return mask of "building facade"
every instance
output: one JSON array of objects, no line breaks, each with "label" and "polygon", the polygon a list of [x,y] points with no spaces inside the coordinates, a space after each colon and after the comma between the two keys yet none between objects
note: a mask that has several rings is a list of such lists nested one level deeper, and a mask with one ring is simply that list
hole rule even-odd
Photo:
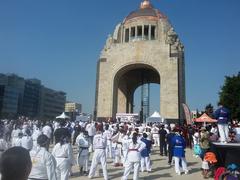
[{"label": "building facade", "polygon": [[40,103],[39,108],[40,106],[39,118],[45,120],[51,120],[55,119],[55,117],[59,115],[63,112],[64,112],[65,108],[66,97],[66,93],[61,91],[56,91],[52,89],[42,86],[41,88]]},{"label": "building facade", "polygon": [[1,94],[0,100],[1,106],[0,104],[1,109],[0,110],[0,114],[5,117],[12,118],[22,115],[23,99],[24,90],[25,84],[24,78],[18,76],[14,74],[0,74],[0,78]]},{"label": "building facade", "polygon": [[39,116],[40,106],[38,105],[40,105],[41,81],[37,79],[27,79],[25,82],[25,87],[23,99],[23,115],[28,117],[31,118],[35,118]]},{"label": "building facade", "polygon": [[78,103],[72,102],[68,102],[66,103],[65,104],[65,112],[69,113],[70,112],[74,112],[81,113],[82,111],[82,105]]},{"label": "building facade", "polygon": [[82,114],[82,105],[78,103],[72,102],[69,102],[65,103],[65,110],[66,114],[70,117],[72,121],[76,120],[76,116],[80,114],[81,112]]},{"label": "building facade", "polygon": [[66,93],[47,88],[42,85],[40,80],[36,79],[25,79],[14,74],[0,74],[0,118],[16,118],[19,116],[23,116],[35,119],[37,118],[40,119],[49,120],[53,119],[58,115],[64,111],[66,99]]}]

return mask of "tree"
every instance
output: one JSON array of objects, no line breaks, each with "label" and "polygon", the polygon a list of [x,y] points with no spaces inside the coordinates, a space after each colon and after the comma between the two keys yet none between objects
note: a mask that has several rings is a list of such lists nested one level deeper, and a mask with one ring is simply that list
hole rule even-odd
[{"label": "tree", "polygon": [[211,103],[210,103],[206,105],[205,108],[205,112],[208,116],[212,118],[213,116],[213,107]]},{"label": "tree", "polygon": [[225,80],[224,84],[221,88],[221,89],[219,93],[219,102],[221,102],[225,107],[229,108],[229,109],[231,113],[231,118],[234,119],[240,119],[240,71],[237,75],[229,76],[225,76]]}]

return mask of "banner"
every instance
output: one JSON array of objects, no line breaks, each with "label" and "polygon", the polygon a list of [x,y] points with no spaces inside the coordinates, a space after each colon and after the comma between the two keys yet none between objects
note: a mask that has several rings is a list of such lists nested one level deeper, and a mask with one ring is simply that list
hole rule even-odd
[{"label": "banner", "polygon": [[188,106],[186,104],[182,103],[182,104],[184,111],[187,125],[188,124],[192,124],[192,120],[191,113]]},{"label": "banner", "polygon": [[116,115],[116,119],[120,122],[135,122],[139,120],[139,115],[136,113],[117,113]]}]

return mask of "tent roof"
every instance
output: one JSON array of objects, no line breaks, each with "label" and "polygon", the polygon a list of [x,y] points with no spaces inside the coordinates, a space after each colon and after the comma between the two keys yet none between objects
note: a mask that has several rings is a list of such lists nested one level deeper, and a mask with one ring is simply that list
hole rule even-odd
[{"label": "tent roof", "polygon": [[200,117],[195,119],[194,121],[197,122],[209,122],[210,123],[217,122],[217,120],[215,119],[213,119],[210,117],[205,113],[204,114],[200,116]]},{"label": "tent roof", "polygon": [[56,117],[56,119],[70,119],[70,117],[65,114],[65,112],[62,113],[62,114]]},{"label": "tent roof", "polygon": [[149,117],[161,118],[160,114],[156,111]]}]

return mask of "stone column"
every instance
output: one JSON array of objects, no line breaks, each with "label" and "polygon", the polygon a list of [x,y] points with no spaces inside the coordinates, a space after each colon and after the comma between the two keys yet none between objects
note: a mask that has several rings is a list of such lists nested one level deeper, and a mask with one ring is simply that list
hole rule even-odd
[{"label": "stone column", "polygon": [[149,23],[148,35],[148,39],[151,40],[151,25]]}]

